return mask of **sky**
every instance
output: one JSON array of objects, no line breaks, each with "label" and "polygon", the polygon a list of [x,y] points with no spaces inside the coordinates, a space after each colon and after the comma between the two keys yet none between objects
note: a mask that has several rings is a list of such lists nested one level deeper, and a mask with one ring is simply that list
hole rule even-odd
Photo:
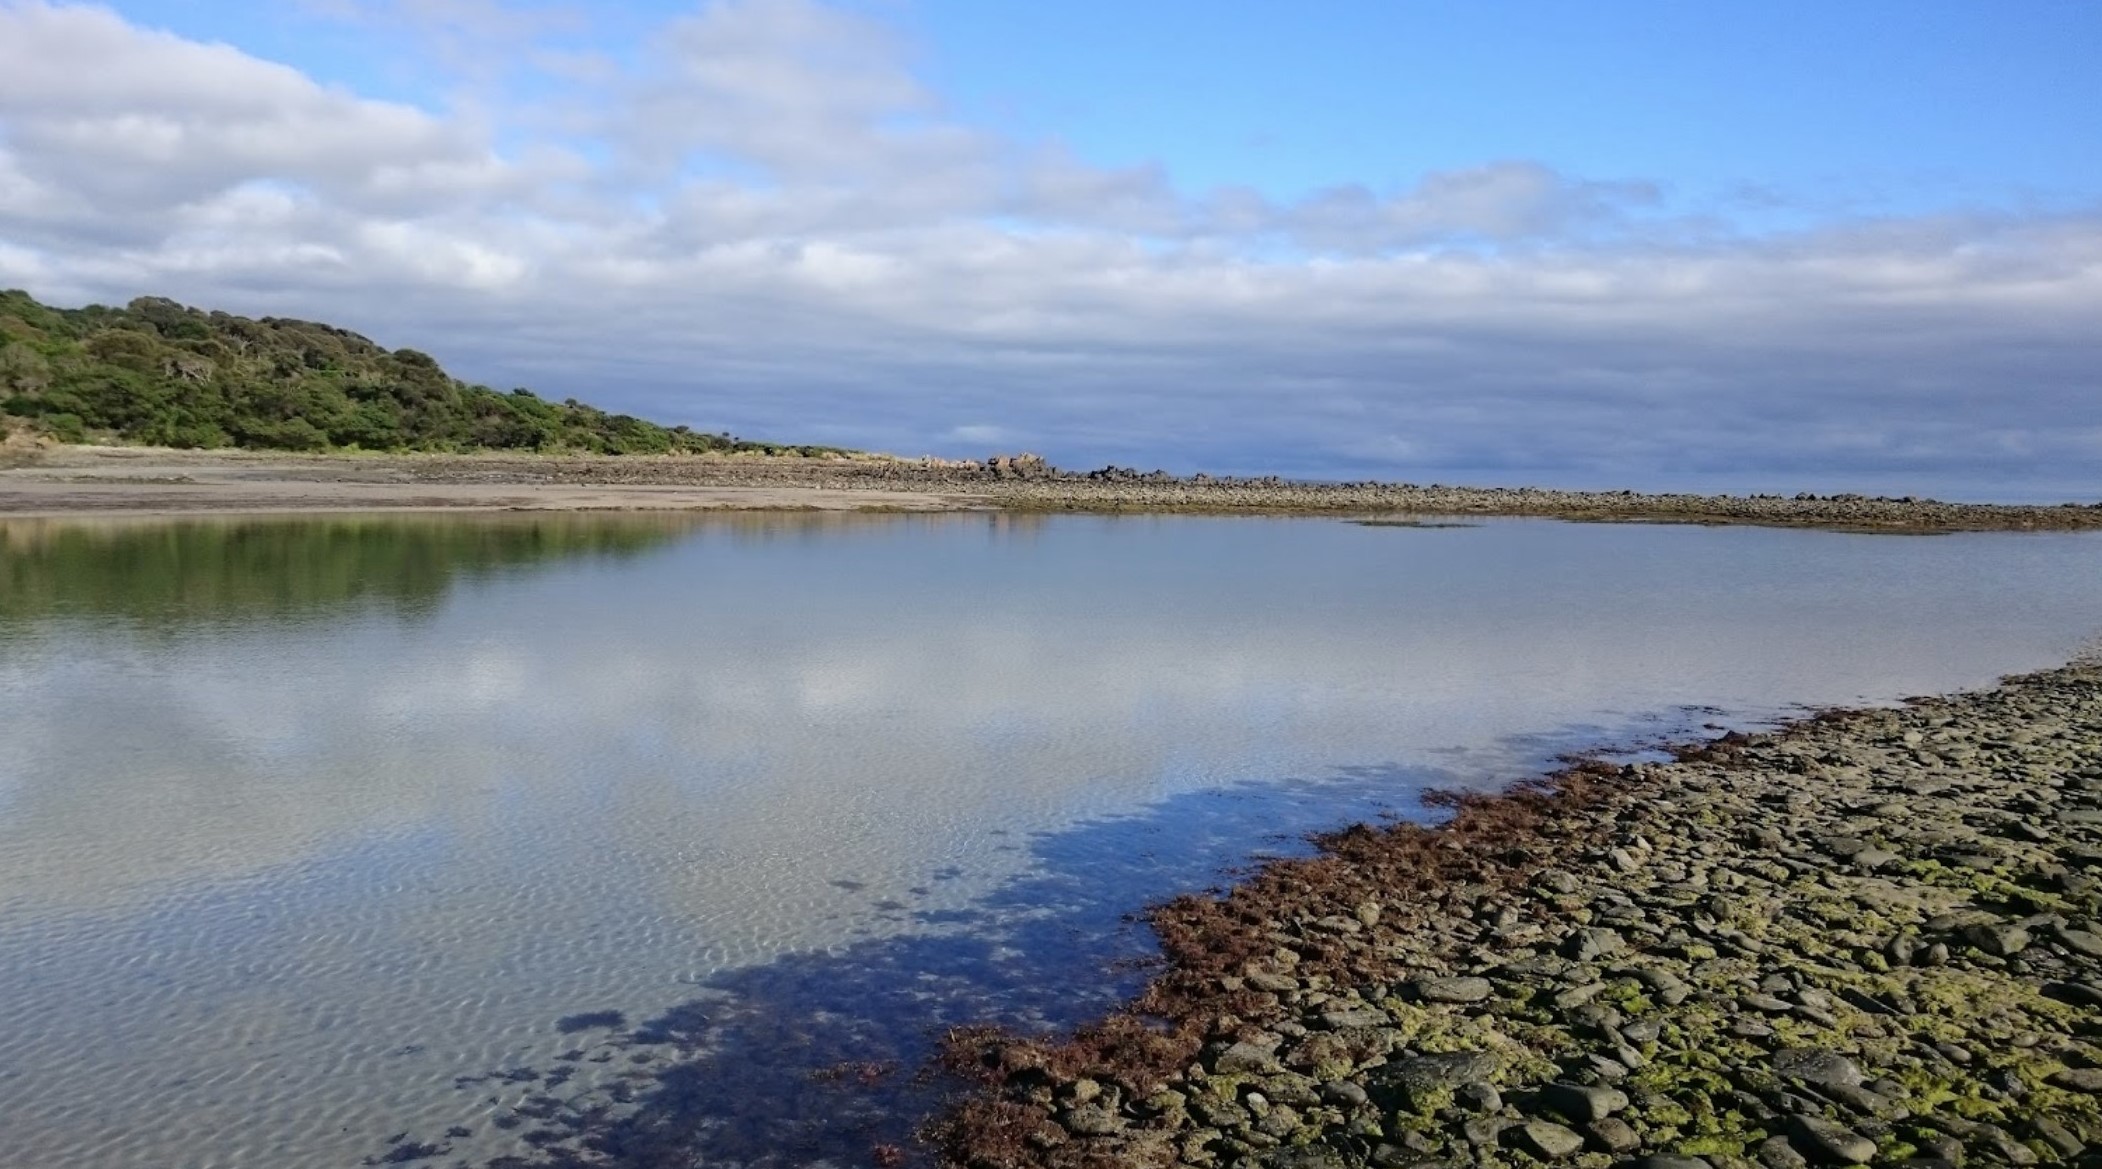
[{"label": "sky", "polygon": [[1619,488],[2102,499],[2102,82],[2102,6],[2080,0],[1717,3],[1373,0],[998,3],[987,0],[660,0],[571,5],[494,0],[137,0],[104,5],[0,0],[0,283],[66,306],[155,294],[244,314],[312,317],[436,355],[457,376],[742,435],[953,457],[1030,450],[1063,466]]}]

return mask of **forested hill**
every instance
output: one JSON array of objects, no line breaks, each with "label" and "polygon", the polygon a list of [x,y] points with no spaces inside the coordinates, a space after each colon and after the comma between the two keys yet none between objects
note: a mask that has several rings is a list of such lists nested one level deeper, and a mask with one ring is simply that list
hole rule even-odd
[{"label": "forested hill", "polygon": [[98,437],[177,447],[463,451],[498,449],[622,454],[733,451],[813,454],[825,448],[751,442],[606,412],[573,400],[551,402],[522,389],[505,393],[453,379],[431,357],[412,349],[387,350],[360,335],[327,325],[274,317],[257,320],[193,309],[163,298],[139,298],[123,308],[54,309],[39,303],[23,291],[0,291],[0,423],[29,426],[68,442]]}]

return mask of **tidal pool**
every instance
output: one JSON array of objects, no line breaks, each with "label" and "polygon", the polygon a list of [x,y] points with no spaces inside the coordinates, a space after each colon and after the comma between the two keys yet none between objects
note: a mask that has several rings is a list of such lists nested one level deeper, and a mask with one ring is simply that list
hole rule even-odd
[{"label": "tidal pool", "polygon": [[1124,915],[1353,818],[1414,814],[1427,786],[1487,787],[1536,773],[1564,750],[1634,746],[1821,704],[1888,701],[2065,661],[2102,631],[2102,535],[1869,536],[1815,531],[1492,520],[1470,526],[1371,527],[1324,519],[979,516],[432,517],[0,522],[0,1165],[294,1169],[422,1157],[443,1165],[606,1152],[625,1163],[863,1164],[937,1089],[908,1082],[934,1031],[962,1021],[1070,1024],[1130,991],[1147,939]]}]

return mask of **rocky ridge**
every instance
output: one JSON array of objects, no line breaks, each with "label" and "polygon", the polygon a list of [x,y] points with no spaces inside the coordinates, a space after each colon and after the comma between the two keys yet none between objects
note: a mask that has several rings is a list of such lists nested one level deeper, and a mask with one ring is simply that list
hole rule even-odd
[{"label": "rocky ridge", "polygon": [[956,492],[1005,509],[1113,512],[1250,512],[1538,516],[1583,519],[1739,522],[1917,530],[2102,528],[2102,502],[2051,506],[1950,503],[1923,499],[1811,494],[1742,496],[1470,487],[1379,482],[1309,483],[1270,477],[1175,476],[1112,466],[1086,472],[1063,471],[1030,454],[971,461],[869,457],[804,458],[698,457],[669,458],[411,457],[392,461],[420,481],[627,483],[642,485],[799,486]]},{"label": "rocky ridge", "polygon": [[[852,509],[884,511],[883,492],[897,496],[900,510],[1000,510],[1014,512],[1317,514],[1349,516],[1382,526],[1419,526],[1393,517],[1448,516],[1529,516],[1576,520],[1767,524],[1901,532],[2102,529],[2102,501],[2039,505],[1960,503],[1853,495],[1715,495],[1472,487],[1381,482],[1313,483],[1270,477],[1186,476],[1116,467],[1070,473],[1028,454],[977,460],[910,459],[832,451],[799,456],[734,455],[334,454],[0,444],[0,472],[65,482],[114,483],[109,464],[140,461],[156,468],[152,485],[184,487],[231,478],[249,484],[430,487],[428,496],[409,494],[417,506],[446,506],[445,488],[483,491],[520,487],[517,507],[549,506],[534,489],[604,488],[627,495],[592,506],[619,509],[680,509],[697,506],[662,488],[755,490],[766,498],[743,507],[794,510],[793,492],[857,492]],[[259,506],[252,493],[218,503],[197,491],[156,490],[72,505],[100,510],[125,507],[203,510]],[[315,493],[302,490],[260,505],[297,509]],[[343,507],[386,507],[389,501],[368,495],[341,499]],[[27,500],[12,509],[47,510],[50,501]],[[712,498],[705,507],[740,506]]]},{"label": "rocky ridge", "polygon": [[2102,1163],[2102,669],[2090,664],[2010,680],[1995,690],[1881,710],[1828,713],[1770,734],[1731,735],[1662,764],[1585,764],[1505,796],[1456,798],[1447,824],[1351,829],[1324,839],[1322,856],[1272,863],[1223,895],[1185,897],[1153,911],[1167,966],[1131,1010],[1057,1042],[969,1030],[951,1036],[951,1062],[984,1086],[929,1132],[949,1163],[980,1169],[1163,1165],[1319,1169],[1371,1166],[1753,1167]]}]

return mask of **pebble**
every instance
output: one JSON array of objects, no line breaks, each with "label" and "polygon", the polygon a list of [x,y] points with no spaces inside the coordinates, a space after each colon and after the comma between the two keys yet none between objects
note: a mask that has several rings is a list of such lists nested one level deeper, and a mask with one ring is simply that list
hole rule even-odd
[{"label": "pebble", "polygon": [[2055,931],[2057,941],[2076,953],[2089,958],[2102,959],[2102,936],[2092,932],[2074,929],[2061,928]]},{"label": "pebble", "polygon": [[1987,953],[1999,957],[2005,957],[2020,953],[2030,945],[2033,939],[2030,933],[2018,925],[2006,924],[1982,924],[1969,927],[1964,932],[1965,940]]},{"label": "pebble", "polygon": [[1769,1065],[1775,1074],[1816,1085],[1861,1085],[1864,1081],[1864,1073],[1854,1061],[1835,1051],[1823,1048],[1792,1048],[1775,1052]]},{"label": "pebble", "polygon": [[1220,1074],[1261,1073],[1283,1070],[1273,1049],[1244,1041],[1233,1044],[1217,1057],[1215,1068]]},{"label": "pebble", "polygon": [[1789,1132],[1791,1143],[1812,1163],[1828,1165],[1848,1165],[1865,1164],[1875,1157],[1877,1149],[1875,1142],[1845,1127],[1813,1116],[1798,1115],[1791,1118]]},{"label": "pebble", "polygon": [[2082,1068],[2058,1071],[2047,1078],[2048,1083],[2068,1090],[2092,1094],[2102,1094],[2102,1068]]},{"label": "pebble", "polygon": [[1581,1123],[1603,1119],[1629,1107],[1630,1098],[1618,1089],[1559,1082],[1548,1086],[1541,1091],[1539,1098],[1541,1104],[1569,1120]]},{"label": "pebble", "polygon": [[1546,1159],[1558,1159],[1573,1156],[1583,1150],[1584,1138],[1563,1125],[1545,1121],[1535,1120],[1522,1123],[1515,1131],[1520,1134],[1522,1147]]},{"label": "pebble", "polygon": [[1437,977],[1421,979],[1415,985],[1418,995],[1427,1001],[1452,1004],[1468,1004],[1482,1001],[1493,995],[1493,986],[1487,978],[1471,977]]},{"label": "pebble", "polygon": [[1593,1146],[1609,1153],[1623,1154],[1632,1152],[1641,1146],[1642,1138],[1632,1127],[1618,1117],[1606,1117],[1587,1124],[1583,1131]]},{"label": "pebble", "polygon": [[1574,934],[1564,946],[1564,955],[1577,962],[1589,962],[1621,952],[1626,948],[1626,941],[1622,935],[1610,929],[1593,927],[1581,929]]}]

